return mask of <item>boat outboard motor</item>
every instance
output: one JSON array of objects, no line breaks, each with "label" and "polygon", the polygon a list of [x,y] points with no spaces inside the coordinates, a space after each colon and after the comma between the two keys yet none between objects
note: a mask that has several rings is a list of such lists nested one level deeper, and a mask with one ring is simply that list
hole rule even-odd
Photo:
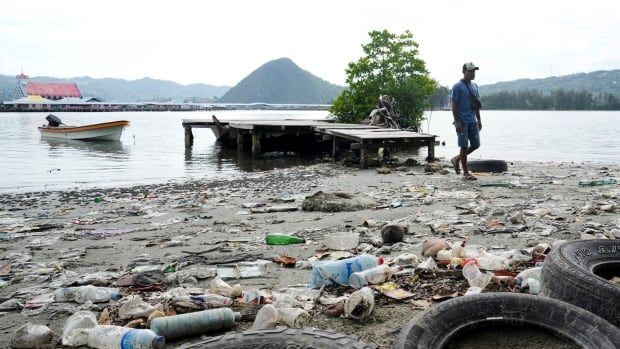
[{"label": "boat outboard motor", "polygon": [[49,126],[53,127],[57,127],[63,124],[60,118],[52,114],[49,114],[46,118],[46,119],[48,122]]}]

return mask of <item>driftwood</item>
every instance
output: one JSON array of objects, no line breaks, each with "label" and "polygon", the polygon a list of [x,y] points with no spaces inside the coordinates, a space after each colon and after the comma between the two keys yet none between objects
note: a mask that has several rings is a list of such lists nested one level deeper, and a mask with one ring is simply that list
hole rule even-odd
[{"label": "driftwood", "polygon": [[380,95],[378,101],[377,108],[372,110],[367,119],[362,123],[374,126],[379,126],[381,127],[398,129],[400,128],[399,123],[399,115],[395,112],[394,107],[395,102],[394,99],[386,95]]}]

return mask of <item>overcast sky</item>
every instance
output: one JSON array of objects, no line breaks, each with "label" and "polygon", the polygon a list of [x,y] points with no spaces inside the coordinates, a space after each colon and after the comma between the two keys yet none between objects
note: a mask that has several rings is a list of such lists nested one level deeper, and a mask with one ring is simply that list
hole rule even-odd
[{"label": "overcast sky", "polygon": [[524,78],[539,78],[600,70],[620,69],[620,0],[563,1],[525,0],[516,1],[450,0],[422,1],[296,0],[234,0],[212,1],[167,0],[49,1],[25,1],[3,1],[0,7],[0,74],[15,75],[21,71],[32,76],[118,78],[131,80],[146,77],[175,81],[182,84],[197,83],[233,86],[265,62],[287,56],[300,67],[325,80],[344,85],[346,65],[362,56],[361,45],[369,42],[368,31],[385,29],[398,34],[410,29],[431,75],[443,85],[451,85],[461,77],[461,65],[469,60],[480,66],[477,78],[478,85]]}]

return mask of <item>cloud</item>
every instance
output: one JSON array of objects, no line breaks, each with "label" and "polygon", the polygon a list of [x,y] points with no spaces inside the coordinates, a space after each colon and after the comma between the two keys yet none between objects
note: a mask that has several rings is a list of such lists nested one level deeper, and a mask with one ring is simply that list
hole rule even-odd
[{"label": "cloud", "polygon": [[386,29],[397,34],[409,29],[420,46],[420,53],[433,77],[446,86],[460,78],[460,67],[464,61],[474,61],[482,67],[477,81],[482,84],[521,78],[534,78],[604,69],[619,69],[620,51],[615,36],[620,30],[616,17],[619,5],[610,0],[592,0],[586,5],[577,1],[550,2],[526,0],[510,3],[480,0],[461,1],[411,2],[392,0],[373,2],[315,0],[311,2],[295,2],[280,0],[210,2],[182,0],[170,1],[112,0],[98,6],[84,6],[69,0],[48,1],[34,0],[26,2],[6,2],[0,15],[0,41],[3,45],[3,54],[0,60],[0,73],[13,75],[21,68],[30,75],[111,77],[129,79],[149,77],[187,83],[198,82],[221,85],[234,85],[253,70],[272,59],[288,57],[304,69],[333,83],[344,84],[346,65],[362,56],[361,44],[368,43],[368,31]]}]

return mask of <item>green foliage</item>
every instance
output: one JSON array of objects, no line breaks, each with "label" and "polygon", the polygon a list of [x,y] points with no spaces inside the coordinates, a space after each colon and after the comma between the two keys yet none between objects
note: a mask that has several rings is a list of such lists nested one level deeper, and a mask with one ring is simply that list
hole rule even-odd
[{"label": "green foliage", "polygon": [[388,95],[396,100],[394,108],[396,113],[400,114],[400,122],[402,127],[419,126],[423,116],[424,109],[428,107],[428,99],[434,92],[437,83],[429,77],[425,66],[425,62],[418,57],[418,45],[413,39],[413,35],[408,31],[398,35],[385,30],[369,32],[371,42],[362,46],[365,55],[355,62],[350,62],[346,71],[348,88],[342,91],[333,103],[330,111],[341,122],[358,123],[367,117],[376,106],[379,95]]},{"label": "green foliage", "polygon": [[546,94],[536,90],[502,91],[481,97],[485,109],[510,110],[620,110],[620,98],[610,93],[600,93],[596,95],[584,90],[570,90],[559,89]]},{"label": "green foliage", "polygon": [[330,83],[315,76],[309,72],[302,69],[288,58],[281,58],[266,63],[251,73],[220,98],[219,102],[234,103],[264,103],[317,104],[330,104],[343,88]]},{"label": "green foliage", "polygon": [[533,90],[537,90],[544,94],[549,94],[553,91],[564,90],[580,91],[584,90],[595,95],[609,93],[620,97],[620,70],[611,70],[609,71],[598,71],[587,73],[582,73],[556,77],[550,77],[542,79],[523,79],[486,85],[480,87],[480,92],[482,97],[503,91]]}]

